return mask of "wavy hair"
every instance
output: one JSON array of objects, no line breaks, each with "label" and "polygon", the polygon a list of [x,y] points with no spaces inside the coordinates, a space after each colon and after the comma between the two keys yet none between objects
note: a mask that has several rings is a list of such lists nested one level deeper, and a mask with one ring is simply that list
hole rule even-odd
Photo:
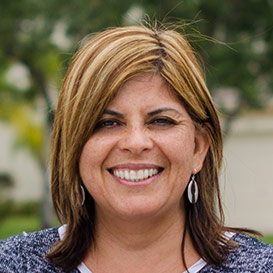
[{"label": "wavy hair", "polygon": [[[81,192],[80,187],[82,183],[79,172],[79,159],[84,145],[94,131],[97,122],[105,108],[117,93],[122,85],[131,78],[137,75],[145,73],[155,73],[162,76],[183,104],[194,122],[197,129],[206,131],[210,145],[202,170],[196,176],[199,189],[199,199],[196,205],[190,204],[183,195],[186,212],[186,222],[184,232],[189,232],[195,248],[207,263],[220,264],[224,260],[228,252],[233,246],[227,242],[224,233],[224,217],[221,203],[218,177],[222,161],[222,136],[218,116],[205,81],[205,77],[194,51],[184,36],[175,30],[142,26],[131,26],[110,29],[96,34],[90,38],[75,56],[68,70],[61,89],[55,118],[52,141],[51,160],[51,187],[53,203],[57,215],[61,223],[67,224],[67,231],[63,240],[58,243],[48,256],[54,263],[62,267],[64,271],[70,271],[77,267],[96,240],[95,232],[96,222],[94,200],[86,191],[87,198],[85,204],[81,207]],[[185,265],[184,252],[184,239],[181,248],[183,261]]]}]

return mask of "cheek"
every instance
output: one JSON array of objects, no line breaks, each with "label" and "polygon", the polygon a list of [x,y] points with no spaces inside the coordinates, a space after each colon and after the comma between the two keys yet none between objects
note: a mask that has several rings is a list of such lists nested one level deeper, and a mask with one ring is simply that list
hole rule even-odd
[{"label": "cheek", "polygon": [[194,141],[194,137],[192,134],[186,133],[185,132],[181,133],[177,132],[176,134],[171,134],[167,136],[163,136],[157,139],[157,144],[161,149],[161,150],[169,160],[171,163],[176,164],[180,164],[182,168],[183,166],[183,161],[185,164],[185,161],[189,163],[192,161],[194,154],[194,150],[195,146]]},{"label": "cheek", "polygon": [[79,166],[80,174],[82,178],[83,181],[87,179],[90,180],[92,176],[97,176],[99,171],[103,168],[103,164],[106,159],[111,152],[111,150],[113,147],[113,142],[110,138],[106,139],[101,137],[93,136],[85,144],[80,157]]},{"label": "cheek", "polygon": [[93,157],[92,158],[92,153],[89,153],[89,151],[88,146],[85,145],[85,146],[80,157],[79,164],[79,170],[81,178],[84,184],[87,184],[85,183],[93,178],[90,177],[91,173],[91,166],[94,166]]},{"label": "cheek", "polygon": [[81,177],[83,181],[84,182],[91,179],[92,171],[95,170],[100,161],[100,154],[96,148],[96,144],[95,146],[94,143],[91,139],[89,139],[86,144],[85,144],[80,157],[79,164],[79,169]]},{"label": "cheek", "polygon": [[85,145],[82,152],[81,157],[80,155],[79,168],[80,176],[85,187],[91,196],[96,196],[96,192],[100,192],[99,186],[100,185],[96,183],[99,179],[101,167],[100,152],[99,154],[97,150],[95,150],[96,145],[95,147],[89,140]]}]

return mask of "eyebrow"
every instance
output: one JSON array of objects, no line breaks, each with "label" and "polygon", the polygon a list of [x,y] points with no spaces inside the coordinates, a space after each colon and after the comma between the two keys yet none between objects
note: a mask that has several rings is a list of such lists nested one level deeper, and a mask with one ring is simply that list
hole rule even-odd
[{"label": "eyebrow", "polygon": [[[176,113],[179,114],[179,113],[176,109],[167,107],[163,107],[158,109],[157,109],[147,113],[147,116],[154,116],[163,112],[166,112],[171,111]],[[124,118],[124,115],[120,113],[113,110],[108,109],[104,109],[106,110],[102,113],[105,114],[106,114],[118,117],[119,118]]]},{"label": "eyebrow", "polygon": [[147,113],[148,116],[153,116],[159,114],[163,112],[171,111],[176,113],[179,114],[179,113],[176,109],[167,107],[162,107],[164,108],[160,108],[153,111]]},{"label": "eyebrow", "polygon": [[103,115],[106,114],[115,116],[119,118],[124,118],[124,115],[120,113],[113,110],[108,109],[104,109],[106,110],[103,112]]}]

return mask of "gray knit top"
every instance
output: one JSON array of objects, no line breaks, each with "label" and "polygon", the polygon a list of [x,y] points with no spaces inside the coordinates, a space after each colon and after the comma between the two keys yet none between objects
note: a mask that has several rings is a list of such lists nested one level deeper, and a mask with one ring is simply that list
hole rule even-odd
[{"label": "gray knit top", "polygon": [[[0,272],[11,273],[18,272],[22,273],[29,272],[46,272],[51,273],[55,272],[59,273],[63,272],[62,269],[55,265],[45,257],[49,250],[60,239],[57,228],[52,228],[50,229],[44,230],[27,234],[17,235],[0,242]],[[239,247],[229,254],[226,261],[220,266],[216,266],[207,264],[198,273],[216,273],[220,272],[235,273],[255,273],[259,272],[268,273],[273,273],[273,245],[265,244],[254,238],[240,234],[237,234],[232,237],[238,243]],[[80,272],[76,269],[70,273],[77,273]]]}]

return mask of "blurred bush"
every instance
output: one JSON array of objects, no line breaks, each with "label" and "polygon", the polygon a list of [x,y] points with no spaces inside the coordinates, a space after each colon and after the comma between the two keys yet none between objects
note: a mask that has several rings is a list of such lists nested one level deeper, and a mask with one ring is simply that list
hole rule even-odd
[{"label": "blurred bush", "polygon": [[0,201],[0,222],[4,220],[6,217],[11,216],[11,215],[15,217],[18,216],[30,216],[30,215],[39,217],[41,209],[41,202],[31,202],[17,203],[11,200],[7,200],[5,201]]}]

